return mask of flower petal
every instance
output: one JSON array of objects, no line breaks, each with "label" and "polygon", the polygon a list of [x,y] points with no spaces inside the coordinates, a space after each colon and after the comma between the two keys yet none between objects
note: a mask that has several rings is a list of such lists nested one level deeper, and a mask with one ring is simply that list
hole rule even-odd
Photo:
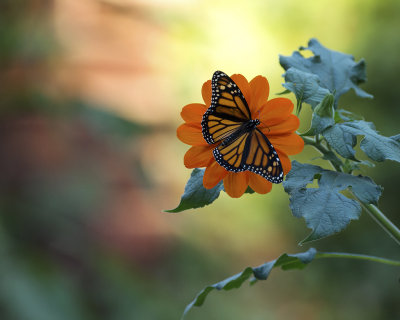
[{"label": "flower petal", "polygon": [[270,100],[265,104],[261,107],[259,121],[265,126],[270,127],[277,124],[281,122],[285,119],[292,113],[294,106],[291,100],[284,98],[276,98]]},{"label": "flower petal", "polygon": [[186,153],[184,157],[184,163],[185,167],[190,168],[195,168],[204,167],[208,166],[213,159],[214,159],[212,151],[213,147],[214,146],[208,145],[206,146],[194,146],[189,149]]},{"label": "flower petal", "polygon": [[276,149],[277,152],[282,165],[283,170],[284,174],[284,175],[288,174],[291,169],[291,162],[287,155],[282,151],[280,149]]},{"label": "flower petal", "polygon": [[185,123],[178,127],[177,132],[177,136],[181,141],[185,143],[193,146],[208,145],[204,138],[202,134],[201,125],[196,126],[194,125],[190,125]]},{"label": "flower petal", "polygon": [[265,77],[261,76],[257,76],[250,81],[251,97],[251,103],[249,103],[250,110],[253,117],[258,118],[259,115],[258,115],[257,111],[267,102],[269,94],[269,85],[268,81]]},{"label": "flower petal", "polygon": [[212,91],[211,86],[211,80],[209,80],[205,82],[202,87],[202,96],[204,101],[207,108],[210,106],[211,102]]},{"label": "flower petal", "polygon": [[242,92],[248,104],[249,105],[250,105],[251,97],[251,93],[250,86],[247,80],[243,75],[239,74],[235,74],[231,76],[231,79],[237,84],[239,88]]},{"label": "flower petal", "polygon": [[243,195],[247,188],[249,179],[248,172],[228,172],[228,173],[223,180],[225,190],[227,194],[233,198],[238,198]]},{"label": "flower petal", "polygon": [[304,141],[300,136],[295,133],[290,133],[292,134],[277,136],[268,136],[268,138],[272,144],[275,148],[279,149],[288,155],[298,154],[299,153],[303,150],[304,146]]},{"label": "flower petal", "polygon": [[291,133],[297,130],[300,124],[298,117],[292,114],[290,114],[285,120],[280,123],[278,123],[275,125],[268,127],[264,125],[260,125],[259,128],[266,136],[286,135]]},{"label": "flower petal", "polygon": [[249,172],[249,185],[251,189],[260,194],[265,194],[271,191],[272,189],[272,183],[267,180],[261,176],[252,172]]},{"label": "flower petal", "polygon": [[225,178],[225,177],[228,173],[228,171],[221,166],[215,161],[211,161],[213,162],[206,168],[203,178],[203,185],[206,189],[210,189],[216,186],[221,180]]},{"label": "flower petal", "polygon": [[194,103],[193,104],[189,104],[183,107],[182,111],[181,112],[181,116],[185,122],[190,123],[192,123],[201,124],[202,118],[207,109],[207,108],[204,104]]}]

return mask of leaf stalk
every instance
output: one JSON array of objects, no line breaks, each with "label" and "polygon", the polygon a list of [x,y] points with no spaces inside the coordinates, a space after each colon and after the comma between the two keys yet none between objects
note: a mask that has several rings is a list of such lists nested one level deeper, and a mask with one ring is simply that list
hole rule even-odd
[{"label": "leaf stalk", "polygon": [[334,252],[317,252],[314,258],[314,259],[331,258],[346,258],[351,259],[366,260],[379,263],[396,266],[400,266],[400,261],[396,260],[388,259],[374,256],[359,254],[346,253]]}]

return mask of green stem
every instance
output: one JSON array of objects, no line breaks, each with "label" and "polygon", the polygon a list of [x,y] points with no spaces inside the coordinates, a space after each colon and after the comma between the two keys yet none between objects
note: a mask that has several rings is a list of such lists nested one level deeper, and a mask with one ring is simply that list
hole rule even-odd
[{"label": "green stem", "polygon": [[364,209],[382,228],[399,244],[400,244],[400,232],[399,228],[395,225],[385,216],[383,212],[379,210],[376,206],[372,204],[368,204],[363,202],[357,197],[353,194],[355,197],[360,203]]},{"label": "green stem", "polygon": [[383,258],[379,257],[360,254],[343,253],[335,252],[317,252],[315,256],[315,259],[328,258],[345,258],[362,260],[366,260],[395,266],[400,266],[400,261]]},{"label": "green stem", "polygon": [[[317,149],[321,154],[325,155],[329,153],[330,151],[327,147],[323,146],[318,140],[318,142],[314,139],[310,137],[304,136],[302,136],[302,138],[306,144],[311,145]],[[341,167],[336,164],[333,162],[328,160],[334,168],[335,170],[340,172],[342,171]]]}]

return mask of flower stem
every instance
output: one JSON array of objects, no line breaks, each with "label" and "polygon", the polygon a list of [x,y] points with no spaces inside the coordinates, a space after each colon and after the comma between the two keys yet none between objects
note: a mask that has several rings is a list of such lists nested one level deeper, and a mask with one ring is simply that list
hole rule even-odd
[{"label": "flower stem", "polygon": [[360,254],[343,253],[335,252],[317,252],[315,256],[315,259],[328,258],[346,258],[362,260],[366,260],[381,263],[396,266],[400,266],[400,261],[383,258],[379,257]]}]

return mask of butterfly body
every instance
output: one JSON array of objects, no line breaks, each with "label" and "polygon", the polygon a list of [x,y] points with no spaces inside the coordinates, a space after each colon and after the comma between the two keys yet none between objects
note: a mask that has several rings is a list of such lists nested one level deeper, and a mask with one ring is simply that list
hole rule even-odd
[{"label": "butterfly body", "polygon": [[283,179],[283,173],[282,166],[277,153],[268,139],[258,127],[261,120],[253,118],[248,105],[241,91],[234,81],[224,73],[220,71],[216,71],[213,76],[212,83],[212,95],[211,104],[203,116],[202,123],[201,122],[203,136],[207,143],[212,144],[217,144],[213,151],[214,159],[228,171],[239,172],[247,170],[255,173],[274,183],[280,183]]},{"label": "butterfly body", "polygon": [[253,120],[253,119],[246,122],[244,122],[237,130],[227,137],[221,142],[221,146],[226,146],[233,142],[241,136],[252,131],[256,128],[256,126],[260,124],[260,121],[257,119]]}]

